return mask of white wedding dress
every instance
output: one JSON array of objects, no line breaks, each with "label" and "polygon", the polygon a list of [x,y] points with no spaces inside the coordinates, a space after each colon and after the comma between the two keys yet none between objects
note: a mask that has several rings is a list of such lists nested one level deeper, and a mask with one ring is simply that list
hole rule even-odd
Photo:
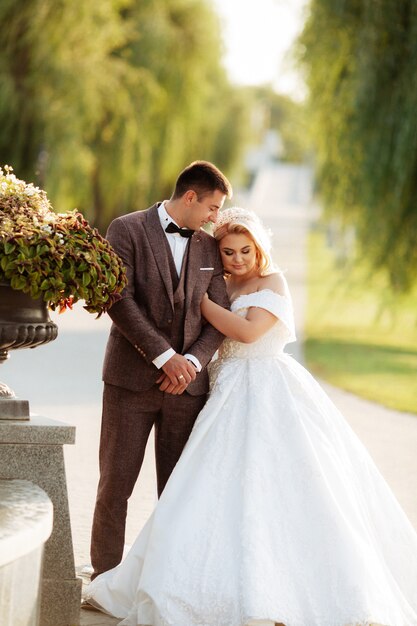
[{"label": "white wedding dress", "polygon": [[216,361],[211,365],[211,394],[198,419],[182,455],[154,511],[123,562],[118,567],[97,577],[88,588],[87,599],[122,620],[123,626],[240,626],[282,623],[288,626],[338,626],[380,624],[392,626],[417,626],[417,535],[359,439],[311,375],[283,350],[285,344],[295,340],[291,300],[266,289],[236,298],[231,310],[245,316],[249,306],[261,307],[275,314],[280,321],[256,343],[243,344],[226,338]]}]

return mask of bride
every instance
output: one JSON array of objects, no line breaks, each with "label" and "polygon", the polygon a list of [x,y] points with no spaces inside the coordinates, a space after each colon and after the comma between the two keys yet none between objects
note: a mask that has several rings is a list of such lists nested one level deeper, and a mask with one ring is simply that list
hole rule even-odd
[{"label": "bride", "polygon": [[155,509],[124,561],[116,568],[98,576],[87,588],[87,601],[104,611],[121,619],[122,626],[246,626],[282,624],[286,626],[336,626],[380,624],[390,626],[417,626],[417,535],[365,449],[327,396],[307,371],[282,349],[295,339],[292,305],[284,275],[272,267],[269,237],[257,217],[247,210],[235,208],[221,212],[214,234],[220,245],[232,311],[223,309],[205,297],[201,310],[208,321],[226,335],[217,359],[210,365],[211,391],[209,400],[199,415],[187,445]]}]

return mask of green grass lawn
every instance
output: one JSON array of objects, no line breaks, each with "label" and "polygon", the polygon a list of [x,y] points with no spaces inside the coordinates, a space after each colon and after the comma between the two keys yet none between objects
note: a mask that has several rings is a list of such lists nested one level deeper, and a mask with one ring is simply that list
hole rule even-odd
[{"label": "green grass lawn", "polygon": [[332,251],[326,247],[325,238],[321,232],[315,231],[309,237],[308,303],[306,325],[306,356],[308,367],[317,375],[335,385],[369,399],[399,410],[417,413],[417,289],[406,296],[394,296],[379,276],[367,274],[364,267],[338,268]]}]

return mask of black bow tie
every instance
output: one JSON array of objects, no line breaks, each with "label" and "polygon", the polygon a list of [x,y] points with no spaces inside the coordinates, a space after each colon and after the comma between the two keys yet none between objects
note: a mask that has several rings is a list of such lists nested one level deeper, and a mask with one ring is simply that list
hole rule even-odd
[{"label": "black bow tie", "polygon": [[170,233],[177,233],[181,235],[183,237],[189,238],[193,235],[195,231],[190,229],[182,228],[178,227],[177,225],[172,222],[170,222],[167,227],[166,226],[165,232]]}]

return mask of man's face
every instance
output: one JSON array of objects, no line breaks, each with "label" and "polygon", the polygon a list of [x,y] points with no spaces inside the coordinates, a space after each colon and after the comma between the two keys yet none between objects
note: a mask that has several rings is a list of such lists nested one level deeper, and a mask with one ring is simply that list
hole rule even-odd
[{"label": "man's face", "polygon": [[183,222],[182,226],[198,231],[201,227],[210,222],[215,223],[219,212],[223,205],[226,197],[221,191],[215,190],[214,192],[205,194],[204,196],[200,196],[200,200],[194,191],[187,192],[184,197],[185,203],[185,207],[183,215]]}]

